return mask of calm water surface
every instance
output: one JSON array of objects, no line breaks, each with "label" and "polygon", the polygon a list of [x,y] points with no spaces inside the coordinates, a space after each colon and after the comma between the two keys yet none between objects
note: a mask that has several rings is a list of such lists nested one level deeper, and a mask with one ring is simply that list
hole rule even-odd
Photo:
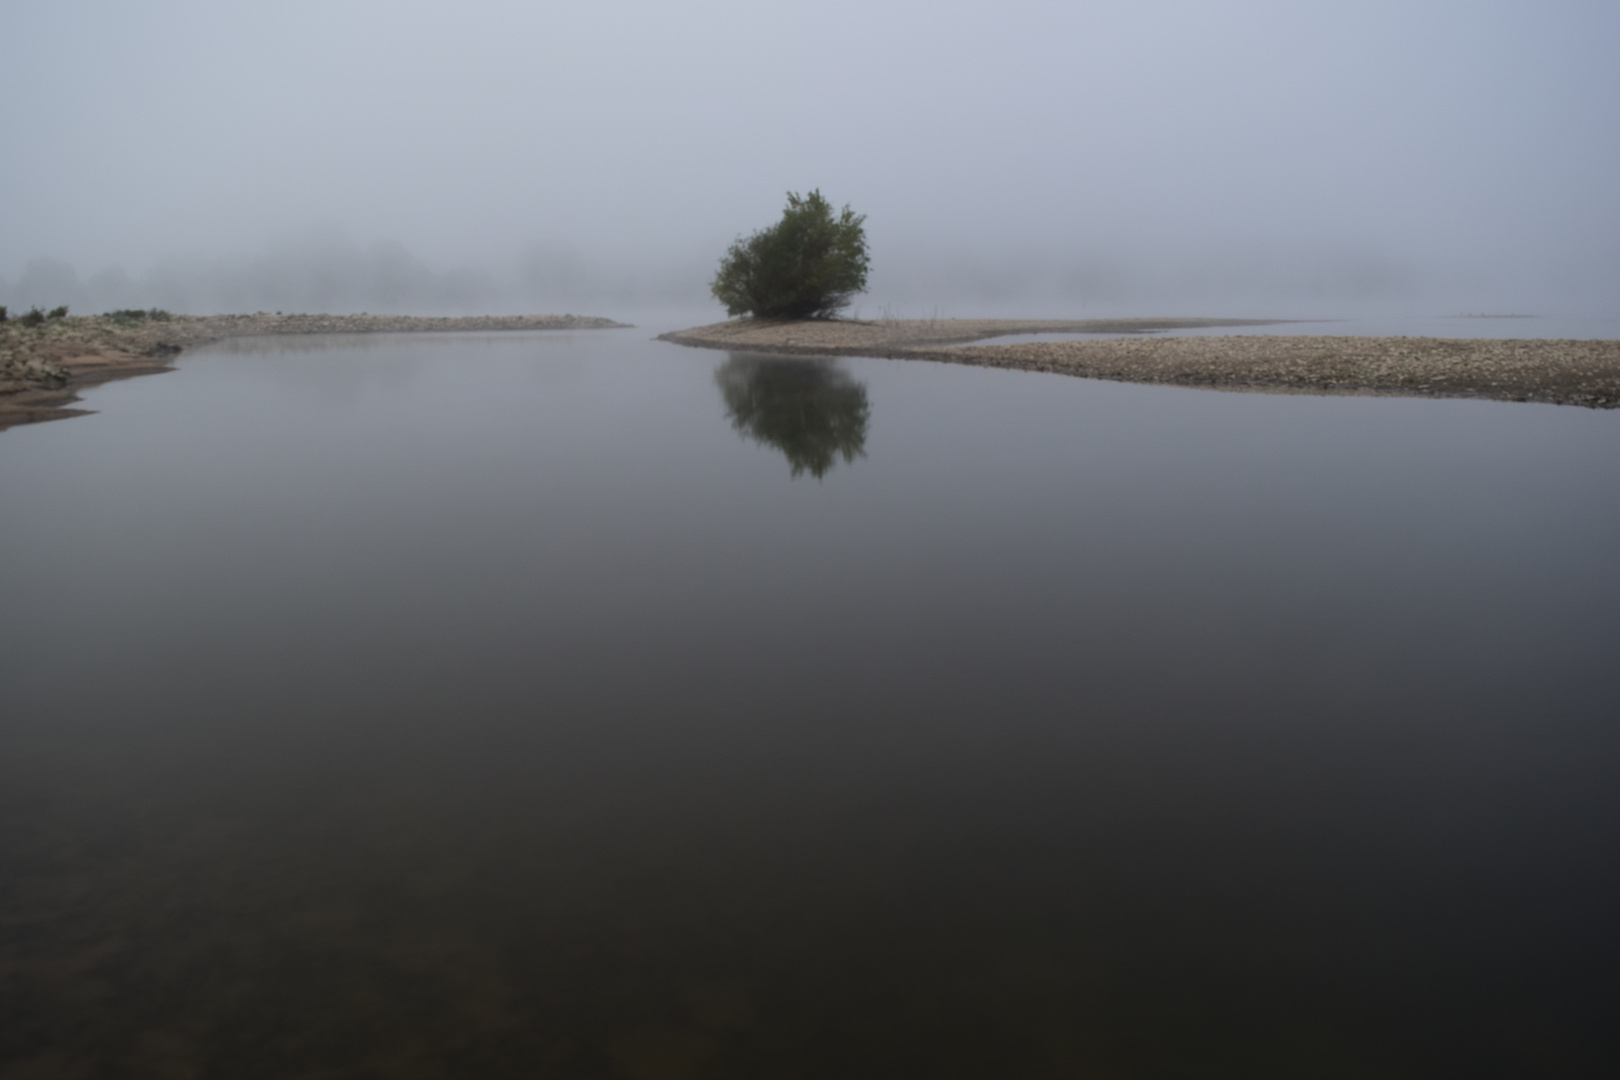
[{"label": "calm water surface", "polygon": [[1038,1077],[1615,1075],[1620,1067],[1620,706],[1620,414],[1525,404],[1221,393],[890,361],[805,362],[679,349],[634,332],[243,341],[186,355],[178,372],[93,390],[96,416],[0,433],[0,1077]]}]

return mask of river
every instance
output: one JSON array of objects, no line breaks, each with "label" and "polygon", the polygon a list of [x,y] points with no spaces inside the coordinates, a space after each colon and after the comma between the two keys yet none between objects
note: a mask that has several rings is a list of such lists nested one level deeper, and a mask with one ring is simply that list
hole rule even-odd
[{"label": "river", "polygon": [[1620,1070],[1620,706],[1620,413],[1496,402],[1223,393],[901,361],[802,361],[681,349],[636,331],[242,340],[186,353],[176,372],[91,390],[96,415],[0,433],[0,1076],[456,1076],[783,1077],[1613,1075]]}]

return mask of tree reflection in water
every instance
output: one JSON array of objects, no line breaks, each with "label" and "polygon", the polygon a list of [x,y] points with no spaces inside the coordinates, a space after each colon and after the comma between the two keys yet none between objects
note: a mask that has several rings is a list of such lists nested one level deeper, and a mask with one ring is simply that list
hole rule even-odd
[{"label": "tree reflection in water", "polygon": [[866,387],[830,361],[785,358],[733,353],[715,373],[732,424],[741,433],[761,443],[776,447],[786,456],[796,477],[806,470],[819,479],[833,466],[838,455],[848,464],[863,455],[869,416]]}]

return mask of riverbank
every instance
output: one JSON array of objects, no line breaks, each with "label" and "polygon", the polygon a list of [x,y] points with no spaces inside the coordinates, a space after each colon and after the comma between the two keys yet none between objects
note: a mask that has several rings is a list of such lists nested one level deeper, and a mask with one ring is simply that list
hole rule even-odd
[{"label": "riverbank", "polygon": [[48,319],[31,328],[15,318],[0,324],[0,428],[85,414],[88,410],[72,408],[83,389],[109,381],[171,370],[174,358],[184,349],[232,337],[293,334],[556,330],[621,328],[626,325],[609,319],[570,315],[423,317],[376,315],[245,315],[189,316],[132,312],[122,314]]},{"label": "riverbank", "polygon": [[[746,352],[923,360],[1064,374],[1090,378],[1223,389],[1313,393],[1485,398],[1609,408],[1620,407],[1620,341],[1261,335],[1178,337],[1153,336],[1155,330],[1277,325],[1267,320],[1141,319],[1114,320],[989,320],[781,321],[742,319],[661,335],[661,340],[691,346]],[[997,345],[972,345],[988,337],[1032,333],[1093,333],[1129,335],[1111,338]]]}]

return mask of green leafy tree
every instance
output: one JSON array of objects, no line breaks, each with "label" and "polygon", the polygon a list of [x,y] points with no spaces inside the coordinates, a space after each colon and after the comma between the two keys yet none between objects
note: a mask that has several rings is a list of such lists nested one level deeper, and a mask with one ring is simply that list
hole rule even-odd
[{"label": "green leafy tree", "polygon": [[828,318],[847,305],[854,296],[865,291],[869,262],[863,224],[866,216],[855,214],[847,205],[835,216],[830,203],[816,190],[803,197],[789,191],[783,217],[777,224],[736,241],[726,253],[710,289],[730,314],[780,318]]}]

